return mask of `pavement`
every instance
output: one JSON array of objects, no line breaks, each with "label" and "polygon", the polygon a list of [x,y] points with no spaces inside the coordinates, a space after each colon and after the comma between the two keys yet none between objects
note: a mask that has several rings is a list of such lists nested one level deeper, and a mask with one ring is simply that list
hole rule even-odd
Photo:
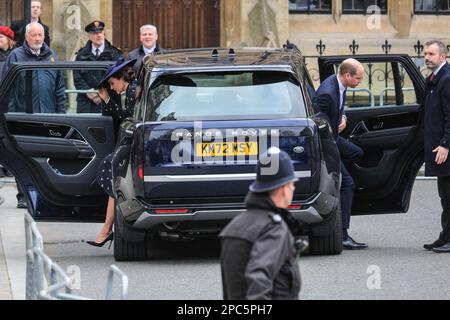
[{"label": "pavement", "polygon": [[[449,279],[438,276],[448,267],[450,256],[431,253],[422,249],[422,244],[433,239],[440,229],[440,210],[435,181],[422,181],[415,184],[410,209],[407,215],[390,215],[353,217],[351,234],[357,240],[369,243],[369,249],[360,251],[344,251],[343,255],[318,257],[314,256],[303,256],[300,263],[303,281],[301,299],[430,299],[450,299]],[[92,248],[83,243],[97,233],[102,224],[38,223],[38,228],[43,236],[45,252],[66,271],[75,266],[81,270],[80,288],[73,293],[97,299],[104,299],[107,271],[110,264],[116,263],[129,277],[129,297],[133,299],[196,299],[221,299],[220,268],[216,251],[196,257],[192,252],[204,252],[206,247],[195,247],[188,253],[181,255],[180,250],[188,252],[187,247],[180,247],[173,257],[162,257],[153,261],[115,263],[111,251],[106,248]],[[0,299],[25,299],[25,271],[24,210],[16,209],[16,191],[14,181],[0,179],[0,193],[6,200],[0,207]],[[378,270],[382,276],[381,289],[369,290],[367,284],[371,274]],[[168,255],[173,250],[167,250]]]},{"label": "pavement", "polygon": [[24,218],[25,210],[17,210],[16,207],[17,204],[15,196],[17,189],[13,178],[0,178],[0,195],[5,199],[4,203],[0,205],[0,300],[21,300],[25,299],[26,259],[25,251]]}]

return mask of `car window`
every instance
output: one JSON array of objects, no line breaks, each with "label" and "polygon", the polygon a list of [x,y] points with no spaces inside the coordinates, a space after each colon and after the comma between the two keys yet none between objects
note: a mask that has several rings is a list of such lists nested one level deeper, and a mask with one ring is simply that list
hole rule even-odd
[{"label": "car window", "polygon": [[[101,79],[107,70],[102,69],[94,70],[48,69],[38,69],[36,70],[23,70],[18,73],[3,100],[1,103],[3,112],[26,113],[48,113],[71,114],[101,114],[103,109],[103,104],[97,94],[97,90],[91,86],[81,81],[82,77],[86,78],[90,76]],[[116,101],[120,101],[120,97],[111,93]],[[98,98],[90,99],[88,95]]]},{"label": "car window", "polygon": [[[372,107],[381,107],[401,105],[412,105],[418,103],[417,97],[413,82],[410,76],[401,64],[397,62],[364,62],[363,65],[365,70],[364,79],[362,83],[354,89],[348,87],[345,108]],[[335,65],[335,69],[337,73],[339,65]]]},{"label": "car window", "polygon": [[159,77],[149,90],[148,103],[147,121],[176,121],[209,120],[254,119],[291,118],[306,116],[304,102],[298,82],[288,73],[278,72],[216,72],[214,73],[199,73],[179,75],[170,75]]}]

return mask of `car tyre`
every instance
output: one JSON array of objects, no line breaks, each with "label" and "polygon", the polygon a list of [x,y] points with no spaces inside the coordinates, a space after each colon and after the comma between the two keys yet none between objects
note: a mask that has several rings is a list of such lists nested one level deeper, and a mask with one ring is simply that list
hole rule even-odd
[{"label": "car tyre", "polygon": [[339,205],[336,211],[336,221],[332,233],[328,236],[321,237],[317,236],[313,236],[310,232],[309,239],[309,250],[310,254],[315,255],[332,255],[341,254],[343,250],[343,246],[342,241],[343,241],[342,226],[341,207]]},{"label": "car tyre", "polygon": [[127,240],[124,236],[125,221],[121,214],[118,214],[116,211],[114,221],[114,257],[116,261],[124,261],[143,260],[147,258],[147,248],[146,241],[138,242],[132,242]]}]

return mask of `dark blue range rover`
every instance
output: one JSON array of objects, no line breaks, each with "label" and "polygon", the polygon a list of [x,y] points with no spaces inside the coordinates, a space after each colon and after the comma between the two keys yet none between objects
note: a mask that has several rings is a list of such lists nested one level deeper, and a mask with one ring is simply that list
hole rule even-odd
[{"label": "dark blue range rover", "polygon": [[[139,91],[134,117],[125,120],[117,130],[111,117],[99,114],[77,114],[73,95],[86,93],[70,87],[72,71],[93,69],[104,70],[108,65],[84,63],[25,64],[14,67],[0,87],[2,110],[0,117],[0,138],[1,162],[13,171],[27,193],[29,210],[37,220],[56,221],[98,221],[104,217],[105,197],[94,179],[99,162],[116,147],[114,170],[117,199],[114,238],[114,255],[117,260],[145,259],[153,243],[160,239],[189,239],[216,235],[232,218],[244,209],[244,201],[249,185],[255,178],[255,167],[259,155],[274,145],[285,151],[292,157],[298,179],[291,211],[303,225],[310,242],[310,252],[314,254],[339,254],[342,250],[342,235],[339,202],[339,155],[327,122],[317,117],[310,99],[314,86],[299,50],[204,50],[178,51],[146,57],[139,76]],[[351,92],[347,100],[348,127],[344,134],[364,149],[367,157],[350,168],[357,185],[354,204],[354,214],[405,212],[408,208],[411,191],[415,176],[423,161],[420,125],[424,81],[411,59],[402,55],[358,56],[362,64],[389,66],[395,80],[392,87],[380,87],[381,95],[377,95],[375,84],[366,90]],[[46,68],[62,69],[66,78],[67,114],[33,114],[31,105],[24,106],[27,113],[11,113],[9,98],[20,73],[44,72]],[[345,56],[320,58],[319,68],[321,80],[334,72]]]}]

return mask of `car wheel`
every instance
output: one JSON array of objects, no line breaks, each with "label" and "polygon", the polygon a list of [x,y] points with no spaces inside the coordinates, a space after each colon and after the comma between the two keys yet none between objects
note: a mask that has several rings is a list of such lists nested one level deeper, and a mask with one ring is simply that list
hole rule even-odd
[{"label": "car wheel", "polygon": [[128,241],[124,235],[125,222],[121,214],[116,213],[115,212],[114,229],[114,257],[116,261],[122,261],[143,260],[147,258],[147,248],[145,240],[140,242],[134,242]]},{"label": "car wheel", "polygon": [[310,254],[315,255],[333,255],[342,253],[343,248],[342,241],[342,226],[341,209],[339,205],[336,211],[336,220],[335,225],[331,234],[327,236],[319,237],[321,236],[313,236],[310,232],[309,241],[309,250]]}]

